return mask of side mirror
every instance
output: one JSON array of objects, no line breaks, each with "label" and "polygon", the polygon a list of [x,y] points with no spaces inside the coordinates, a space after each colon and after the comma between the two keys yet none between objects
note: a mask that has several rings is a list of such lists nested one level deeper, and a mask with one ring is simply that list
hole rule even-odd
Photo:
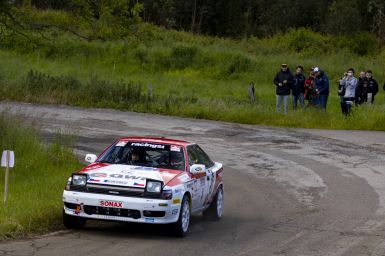
[{"label": "side mirror", "polygon": [[203,165],[199,164],[195,164],[191,166],[190,169],[190,173],[193,174],[205,174],[206,172],[206,167]]},{"label": "side mirror", "polygon": [[91,163],[91,164],[95,162],[97,158],[97,156],[93,154],[86,154],[85,159],[86,162]]}]

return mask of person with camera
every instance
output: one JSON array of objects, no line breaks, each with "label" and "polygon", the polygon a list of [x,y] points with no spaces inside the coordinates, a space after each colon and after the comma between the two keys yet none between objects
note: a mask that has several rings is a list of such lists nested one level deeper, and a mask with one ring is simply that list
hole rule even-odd
[{"label": "person with camera", "polygon": [[366,79],[364,79],[363,84],[362,92],[363,102],[366,102],[372,104],[374,103],[374,97],[378,92],[378,85],[377,81],[373,78],[372,72],[371,70],[367,70],[366,73]]},{"label": "person with camera", "polygon": [[329,79],[324,72],[319,67],[315,67],[314,70],[315,74],[314,85],[314,93],[313,102],[315,106],[319,107],[324,111],[326,111],[327,102],[329,94]]},{"label": "person with camera", "polygon": [[294,78],[287,65],[288,64],[282,64],[281,66],[281,70],[277,73],[273,81],[276,86],[276,111],[280,113],[282,106],[282,102],[284,106],[284,113],[287,114],[288,110],[288,99],[294,82]]},{"label": "person with camera", "polygon": [[342,111],[342,112],[346,117],[350,114],[351,108],[354,102],[357,83],[357,79],[354,76],[354,70],[353,68],[349,68],[346,73],[340,81],[340,83],[341,87],[345,89],[345,92],[343,98],[343,105],[341,105]]}]

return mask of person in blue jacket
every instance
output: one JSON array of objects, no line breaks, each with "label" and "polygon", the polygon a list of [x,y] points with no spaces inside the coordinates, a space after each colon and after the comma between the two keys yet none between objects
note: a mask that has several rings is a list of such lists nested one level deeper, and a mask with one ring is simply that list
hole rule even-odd
[{"label": "person in blue jacket", "polygon": [[326,74],[318,67],[314,67],[314,71],[316,75],[314,82],[315,92],[315,96],[313,102],[314,104],[323,110],[326,111],[327,102],[329,94],[329,80]]}]

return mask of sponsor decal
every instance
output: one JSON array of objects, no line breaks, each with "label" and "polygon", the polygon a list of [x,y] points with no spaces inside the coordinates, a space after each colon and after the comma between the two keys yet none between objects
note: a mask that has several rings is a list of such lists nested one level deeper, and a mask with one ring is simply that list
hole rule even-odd
[{"label": "sponsor decal", "polygon": [[155,144],[144,142],[138,143],[140,142],[134,142],[130,144],[132,145],[130,146],[141,147],[146,147],[154,149],[163,149],[166,147],[163,145]]},{"label": "sponsor decal", "polygon": [[199,179],[200,181],[200,186],[203,187],[205,186],[206,182],[206,177],[203,177]]},{"label": "sponsor decal", "polygon": [[128,143],[125,141],[120,141],[115,145],[118,147],[123,147]]},{"label": "sponsor decal", "polygon": [[181,148],[178,146],[171,145],[170,150],[171,151],[180,152]]},{"label": "sponsor decal", "polygon": [[135,181],[134,186],[138,186],[143,187],[145,186],[145,184],[141,184],[136,182]]},{"label": "sponsor decal", "polygon": [[166,203],[159,203],[159,206],[162,207],[167,207],[169,205]]},{"label": "sponsor decal", "polygon": [[125,178],[123,179],[139,180],[145,180],[146,178],[144,177],[132,175],[115,174],[114,174],[112,174],[108,176],[112,178],[122,179]]},{"label": "sponsor decal", "polygon": [[105,173],[92,173],[88,175],[91,177],[99,177],[103,178],[107,177],[107,174]]},{"label": "sponsor decal", "polygon": [[173,202],[173,204],[180,204],[181,200],[179,199],[174,199]]},{"label": "sponsor decal", "polygon": [[144,167],[139,166],[132,168],[132,170],[136,170],[149,171],[153,171],[158,170],[157,168],[149,167]]},{"label": "sponsor decal", "polygon": [[108,183],[120,185],[126,185],[129,183],[125,181],[113,180],[104,180],[105,183]]},{"label": "sponsor decal", "polygon": [[87,181],[94,182],[100,182],[100,180],[99,179],[95,179],[91,178]]},{"label": "sponsor decal", "polygon": [[193,182],[190,182],[186,184],[186,188],[188,189],[192,189],[193,187]]},{"label": "sponsor decal", "polygon": [[174,215],[178,214],[178,209],[173,209],[172,211],[172,215]]},{"label": "sponsor decal", "polygon": [[178,194],[182,192],[182,189],[175,189],[174,192],[176,194]]},{"label": "sponsor decal", "polygon": [[145,218],[145,222],[154,223],[154,218]]},{"label": "sponsor decal", "polygon": [[123,206],[123,202],[116,201],[100,200],[99,201],[99,206],[104,207],[105,207],[122,208]]}]

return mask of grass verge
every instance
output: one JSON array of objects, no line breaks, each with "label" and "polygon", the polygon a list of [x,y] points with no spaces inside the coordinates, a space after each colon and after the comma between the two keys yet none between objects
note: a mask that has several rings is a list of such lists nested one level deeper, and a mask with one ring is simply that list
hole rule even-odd
[{"label": "grass verge", "polygon": [[62,136],[58,135],[54,142],[48,146],[41,143],[34,128],[25,126],[21,119],[4,112],[0,114],[0,150],[10,149],[15,152],[15,167],[10,170],[8,204],[4,206],[4,167],[0,173],[0,240],[25,237],[34,234],[40,234],[55,230],[62,227],[61,215],[62,200],[62,192],[66,181],[69,175],[74,171],[80,168],[80,164],[70,149],[62,144]]}]

